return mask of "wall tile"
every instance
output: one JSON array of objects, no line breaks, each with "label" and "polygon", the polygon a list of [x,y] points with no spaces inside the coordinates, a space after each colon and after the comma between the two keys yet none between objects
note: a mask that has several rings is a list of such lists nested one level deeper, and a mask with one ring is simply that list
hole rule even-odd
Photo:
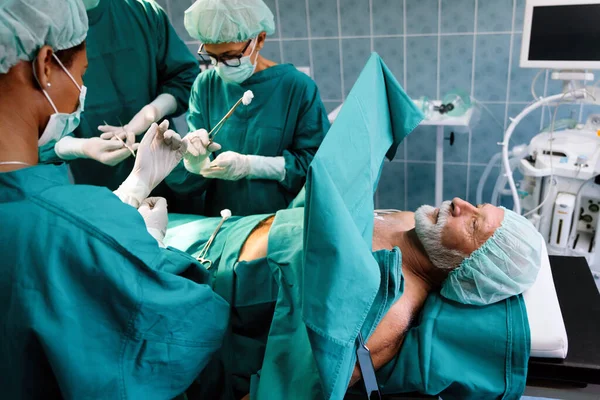
[{"label": "wall tile", "polygon": [[429,34],[438,32],[438,0],[406,0],[406,21],[407,25],[406,30],[406,34]]},{"label": "wall tile", "polygon": [[415,161],[435,161],[436,145],[436,126],[431,126],[419,125],[405,140],[408,152],[407,151],[408,160]]},{"label": "wall tile", "polygon": [[441,32],[444,33],[470,32],[474,32],[474,12],[475,0],[442,0],[441,21]]},{"label": "wall tile", "polygon": [[403,71],[404,67],[403,58],[404,60],[404,53],[403,49],[404,45],[404,41],[402,37],[396,37],[392,38],[374,38],[374,51],[378,53],[401,85],[404,85],[404,75]]},{"label": "wall tile", "polygon": [[423,96],[427,96],[433,99],[436,97],[437,87],[437,37],[408,37],[406,53],[407,61],[407,81],[405,84],[405,88],[411,97],[416,98]]},{"label": "wall tile", "polygon": [[458,35],[456,36],[446,36],[441,38],[440,47],[440,95],[443,99],[444,94],[455,89],[460,89],[470,93],[471,89],[473,54],[473,35]]},{"label": "wall tile", "polygon": [[523,25],[526,0],[516,0],[515,21],[514,31],[520,31],[523,29]]},{"label": "wall tile", "polygon": [[[460,197],[462,199],[466,199],[467,166],[459,165],[444,165],[443,172],[444,176],[443,183],[443,201],[450,200],[456,197]],[[437,203],[435,206],[439,206]]]},{"label": "wall tile", "polygon": [[341,87],[340,61],[339,52],[339,44],[337,39],[326,39],[324,40],[312,40],[311,43],[313,55],[313,59],[314,67],[313,76],[319,88],[321,95],[324,100],[336,100],[342,98]]},{"label": "wall tile", "polygon": [[269,60],[273,61],[277,63],[281,63],[282,61],[280,49],[280,45],[279,41],[267,41],[261,51],[261,55]]},{"label": "wall tile", "polygon": [[309,0],[309,8],[311,31],[311,35],[317,37],[335,37],[339,36],[338,27],[337,2],[329,0]]},{"label": "wall tile", "polygon": [[370,54],[370,39],[344,39],[342,42],[343,50],[345,95],[347,96],[365,65]]},{"label": "wall tile", "polygon": [[393,208],[403,210],[406,208],[404,203],[405,199],[405,179],[404,170],[405,166],[403,162],[385,162],[380,179],[378,187],[378,201],[377,208],[384,209]]},{"label": "wall tile", "polygon": [[499,35],[478,35],[476,42],[475,81],[475,88],[474,93],[476,98],[481,101],[505,101],[506,97],[506,90],[508,75],[510,34],[501,34]]},{"label": "wall tile", "polygon": [[482,109],[479,121],[472,129],[471,148],[471,163],[487,163],[493,154],[502,150],[497,143],[502,141],[503,137],[504,128],[496,123],[490,113],[493,115],[500,124],[504,124],[505,108],[505,104],[486,104],[489,111]]},{"label": "wall tile", "polygon": [[156,4],[157,2],[168,14],[169,9],[168,4],[169,0],[155,0]]},{"label": "wall tile", "polygon": [[477,28],[478,32],[502,32],[511,30],[512,26],[513,0],[478,0]]},{"label": "wall tile", "polygon": [[[531,93],[531,85],[537,73],[541,71],[540,69],[522,68],[519,66],[520,62],[521,42],[522,38],[522,34],[515,34],[514,36],[512,62],[510,74],[510,101],[526,101],[528,102],[533,100],[533,96]],[[545,73],[542,72],[537,79],[535,86],[535,91],[537,96],[543,96],[544,92],[545,77]]]},{"label": "wall tile", "polygon": [[409,211],[414,211],[422,205],[426,204],[433,205],[435,193],[435,165],[431,164],[411,163],[407,163],[408,173],[409,190],[406,208]]},{"label": "wall tile", "polygon": [[170,21],[178,35],[182,40],[187,41],[191,41],[196,40],[190,36],[184,26],[184,12],[190,7],[193,2],[190,0],[170,0],[169,7],[170,13],[169,17]]},{"label": "wall tile", "polygon": [[394,160],[404,160],[405,158],[404,156],[406,144],[407,142],[405,138],[400,144],[397,149],[397,151],[395,155]]},{"label": "wall tile", "polygon": [[338,101],[323,101],[326,111],[328,114],[334,110],[342,103]]},{"label": "wall tile", "polygon": [[283,59],[285,63],[291,63],[298,67],[310,67],[309,44],[309,40],[295,40],[291,41],[285,41],[283,44]]},{"label": "wall tile", "polygon": [[279,5],[281,25],[279,28],[281,37],[286,38],[303,38],[307,37],[306,2],[299,0],[277,0]]},{"label": "wall tile", "polygon": [[396,0],[372,0],[373,24],[373,31],[374,35],[382,35],[403,34],[403,2]]},{"label": "wall tile", "polygon": [[[485,169],[485,166],[470,166],[469,191],[467,201],[474,205],[477,205],[477,188],[481,177]],[[482,193],[482,203],[489,203],[491,200],[492,193],[497,179],[501,171],[501,167],[494,167],[491,171],[484,185]]]},{"label": "wall tile", "polygon": [[278,24],[277,15],[276,0],[264,0],[265,3],[269,9],[270,9],[274,16],[275,26],[275,30],[274,34],[269,37],[275,38],[279,38],[280,36],[280,27]]},{"label": "wall tile", "polygon": [[445,127],[444,134],[444,138],[449,138],[452,131],[454,131],[455,135],[455,140],[453,145],[451,147],[449,139],[444,141],[444,162],[459,162],[468,163],[468,149],[469,133],[458,133],[451,127]]},{"label": "wall tile", "polygon": [[340,0],[341,28],[342,36],[370,36],[370,25],[369,0]]}]

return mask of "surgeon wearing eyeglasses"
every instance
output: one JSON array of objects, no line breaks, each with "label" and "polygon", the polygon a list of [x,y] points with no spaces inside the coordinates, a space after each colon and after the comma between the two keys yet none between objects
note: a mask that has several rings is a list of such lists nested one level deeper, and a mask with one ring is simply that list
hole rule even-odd
[{"label": "surgeon wearing eyeglasses", "polygon": [[[167,183],[177,192],[193,196],[205,195],[203,202],[197,202],[189,212],[216,217],[222,209],[227,208],[235,215],[244,215],[270,213],[287,207],[304,185],[308,167],[329,128],[329,122],[315,82],[290,64],[278,64],[263,57],[260,53],[266,44],[266,37],[275,31],[273,14],[262,0],[197,0],[185,13],[185,26],[189,34],[203,43],[199,50],[200,57],[215,67],[200,74],[195,81],[190,98],[188,120],[191,146],[183,161],[168,178]],[[251,104],[237,108],[212,141],[207,134],[249,89],[255,94]]]}]

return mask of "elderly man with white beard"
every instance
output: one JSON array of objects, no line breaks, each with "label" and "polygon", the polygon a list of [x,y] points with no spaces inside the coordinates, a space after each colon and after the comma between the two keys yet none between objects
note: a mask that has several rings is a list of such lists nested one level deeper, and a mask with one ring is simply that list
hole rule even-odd
[{"label": "elderly man with white beard", "polygon": [[[486,204],[474,206],[463,200],[457,198],[445,202],[438,208],[424,205],[415,212],[390,212],[375,214],[372,247],[373,253],[397,254],[396,262],[400,263],[404,284],[402,295],[389,309],[367,341],[374,367],[376,371],[394,358],[400,350],[406,333],[422,308],[430,293],[440,291],[443,297],[465,304],[482,305],[494,303],[523,292],[535,281],[540,264],[540,254],[543,244],[541,236],[525,218],[507,209]],[[234,294],[232,298],[232,315],[239,316],[233,321],[232,334],[244,343],[255,342],[253,346],[236,348],[236,358],[243,361],[234,374],[240,380],[230,388],[207,386],[208,377],[201,378],[206,392],[234,392],[238,398],[249,387],[250,377],[261,369],[262,356],[257,356],[264,348],[264,337],[268,336],[278,289],[269,266],[277,257],[273,253],[295,251],[277,243],[289,243],[303,236],[303,208],[278,211],[276,215],[232,217],[224,224],[216,238],[224,243],[208,257],[219,261],[210,268],[217,277],[221,268],[235,268]],[[219,219],[197,217],[191,220],[186,215],[185,223],[172,230],[166,242],[178,247],[177,235],[194,230],[208,236]],[[201,240],[192,245],[178,246],[192,255],[206,240]],[[352,375],[350,387],[362,377],[357,365]],[[221,368],[208,368],[210,374]],[[256,309],[248,314],[250,304]]]}]

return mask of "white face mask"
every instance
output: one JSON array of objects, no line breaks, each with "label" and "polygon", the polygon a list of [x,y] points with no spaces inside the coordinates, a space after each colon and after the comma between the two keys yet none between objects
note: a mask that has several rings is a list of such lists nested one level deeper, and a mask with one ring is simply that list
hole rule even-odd
[{"label": "white face mask", "polygon": [[442,245],[442,233],[451,211],[451,201],[444,201],[439,209],[439,213],[436,224],[431,218],[435,211],[434,207],[427,205],[419,207],[415,213],[415,227],[417,235],[427,254],[433,265],[441,269],[452,269],[460,264],[468,255],[456,250],[449,249]]},{"label": "white face mask", "polygon": [[257,39],[253,39],[253,45],[252,50],[249,56],[245,56],[240,59],[240,65],[237,67],[228,66],[220,62],[215,67],[217,73],[225,82],[241,84],[253,74],[256,68],[257,61],[252,64],[251,58],[257,45]]},{"label": "white face mask", "polygon": [[63,70],[77,87],[80,91],[79,100],[79,104],[75,112],[69,114],[65,113],[60,113],[47,92],[39,82],[35,72],[35,68],[33,69],[34,77],[42,89],[42,91],[52,107],[54,109],[55,113],[51,115],[48,123],[38,141],[38,146],[42,146],[52,141],[57,141],[75,130],[79,125],[81,117],[81,113],[84,109],[85,98],[87,89],[84,85],[80,86],[68,70],[64,66],[55,54],[52,54],[55,59]]}]

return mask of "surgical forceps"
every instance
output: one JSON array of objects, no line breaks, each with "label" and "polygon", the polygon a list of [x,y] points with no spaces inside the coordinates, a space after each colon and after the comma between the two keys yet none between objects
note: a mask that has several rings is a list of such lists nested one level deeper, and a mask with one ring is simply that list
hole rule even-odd
[{"label": "surgical forceps", "polygon": [[209,250],[220,229],[226,220],[232,216],[230,209],[225,209],[220,212],[222,217],[221,221],[220,221],[215,230],[207,241],[199,254],[196,259],[199,262],[208,270],[212,267],[212,262],[210,259],[206,258]]}]

